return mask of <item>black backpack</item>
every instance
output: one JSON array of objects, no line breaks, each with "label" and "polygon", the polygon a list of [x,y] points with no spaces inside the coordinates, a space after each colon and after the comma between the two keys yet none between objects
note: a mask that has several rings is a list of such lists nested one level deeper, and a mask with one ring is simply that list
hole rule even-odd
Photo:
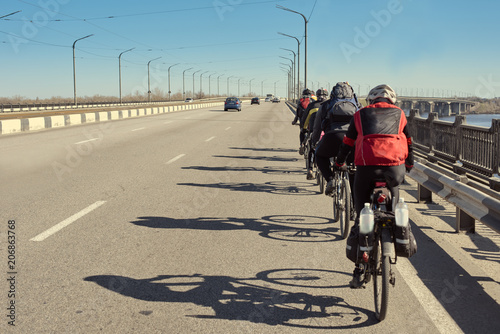
[{"label": "black backpack", "polygon": [[348,123],[359,108],[359,103],[352,87],[348,84],[344,82],[338,82],[332,90],[331,98],[327,101],[326,101],[322,107],[325,111],[322,129],[326,132],[332,129],[332,123]]}]

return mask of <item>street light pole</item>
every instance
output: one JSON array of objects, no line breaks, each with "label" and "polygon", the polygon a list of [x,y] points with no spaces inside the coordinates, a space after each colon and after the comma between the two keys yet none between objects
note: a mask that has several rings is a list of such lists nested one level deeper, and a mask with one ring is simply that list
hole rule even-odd
[{"label": "street light pole", "polygon": [[240,97],[240,82],[241,78],[239,78],[238,81],[238,97]]},{"label": "street light pole", "polygon": [[193,93],[193,100],[195,96],[195,74],[201,71],[202,70],[199,70],[193,73],[193,90],[192,95]]},{"label": "street light pole", "polygon": [[230,95],[229,92],[229,79],[234,76],[229,76],[227,79],[227,95],[229,96]]},{"label": "street light pole", "polygon": [[301,95],[300,88],[300,42],[297,37],[278,32],[278,34],[288,37],[293,38],[297,41],[298,46],[297,53],[297,83],[296,88],[297,92],[297,96],[299,96]]},{"label": "street light pole", "polygon": [[183,91],[182,96],[183,94],[183,100],[185,100],[185,75],[184,77],[185,72],[192,69],[192,68],[193,67],[189,68],[183,71]]},{"label": "street light pole", "polygon": [[[93,36],[93,34],[83,37],[78,39],[74,41],[72,48],[73,48],[73,72],[74,90],[74,104],[77,105],[76,88],[76,81],[75,56],[75,45],[77,41]],[[10,13],[9,15],[11,15]]]},{"label": "street light pole", "polygon": [[295,99],[295,81],[296,63],[296,54],[293,50],[284,48],[280,48],[283,50],[289,51],[293,53],[294,57],[293,64],[292,83],[292,87],[291,89],[292,95],[292,99]]},{"label": "street light pole", "polygon": [[261,83],[261,96],[263,97],[264,96],[263,91],[263,82],[266,80],[262,80]]},{"label": "street light pole", "polygon": [[209,92],[208,96],[210,99],[211,95],[211,76],[216,73],[213,73],[209,75]]},{"label": "street light pole", "polygon": [[147,63],[148,71],[148,101],[150,104],[151,100],[151,96],[150,81],[150,63],[155,60],[159,59],[162,57],[158,57],[156,58],[151,60]]},{"label": "street light pole", "polygon": [[120,105],[122,102],[122,93],[121,76],[121,58],[122,54],[126,53],[127,52],[131,51],[136,48],[133,48],[129,49],[120,53],[118,59],[119,57],[119,99]]},{"label": "street light pole", "polygon": [[202,78],[203,74],[207,73],[210,71],[206,71],[200,74],[200,98],[202,98],[202,93],[203,95],[202,88]]},{"label": "street light pole", "polygon": [[303,14],[280,5],[276,5],[277,8],[280,9],[301,15],[304,20],[305,24],[305,47],[304,45],[305,51],[304,70],[304,81],[306,84],[307,86],[307,25],[308,21],[304,15]]},{"label": "street light pole", "polygon": [[276,83],[280,81],[279,80],[275,82],[274,83],[274,96],[276,96]]},{"label": "street light pole", "polygon": [[178,62],[177,64],[175,64],[171,65],[168,69],[168,87],[169,101],[171,101],[171,96],[170,79],[170,69],[175,66],[179,64]]},{"label": "street light pole", "polygon": [[256,78],[252,78],[249,82],[249,94],[252,94],[251,85],[251,81],[255,79]]}]

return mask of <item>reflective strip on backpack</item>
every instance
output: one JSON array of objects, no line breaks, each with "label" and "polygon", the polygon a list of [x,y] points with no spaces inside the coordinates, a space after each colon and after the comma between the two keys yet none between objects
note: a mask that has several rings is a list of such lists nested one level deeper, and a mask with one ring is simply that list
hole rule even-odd
[{"label": "reflective strip on backpack", "polygon": [[403,244],[409,244],[409,239],[401,239],[395,238],[396,243]]},{"label": "reflective strip on backpack", "polygon": [[352,246],[351,245],[347,245],[346,243],[346,249],[350,251],[352,248]]},{"label": "reflective strip on backpack", "polygon": [[361,246],[359,247],[361,251],[371,251],[373,248],[373,246],[363,247],[365,246]]}]

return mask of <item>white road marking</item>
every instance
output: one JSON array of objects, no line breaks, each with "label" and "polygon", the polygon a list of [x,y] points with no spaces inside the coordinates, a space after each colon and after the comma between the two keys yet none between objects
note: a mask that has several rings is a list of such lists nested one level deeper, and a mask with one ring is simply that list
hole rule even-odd
[{"label": "white road marking", "polygon": [[214,139],[216,137],[214,136],[212,137],[211,137],[205,140],[205,142],[208,142]]},{"label": "white road marking", "polygon": [[70,217],[57,224],[45,231],[36,236],[29,240],[34,241],[42,241],[74,222],[85,215],[96,209],[107,202],[105,201],[98,201],[84,209]]},{"label": "white road marking", "polygon": [[426,312],[440,332],[444,334],[449,333],[463,333],[463,332],[439,301],[425,285],[419,277],[415,269],[407,259],[398,259],[397,268],[400,273]]},{"label": "white road marking", "polygon": [[228,131],[227,130],[231,129],[231,127],[228,127],[224,130]]},{"label": "white road marking", "polygon": [[86,140],[75,143],[76,145],[84,143],[93,141],[101,139],[99,138],[94,138],[92,139]]},{"label": "white road marking", "polygon": [[137,128],[130,131],[139,131],[145,129],[145,127],[140,127],[142,128]]},{"label": "white road marking", "polygon": [[181,154],[177,156],[168,161],[166,164],[170,164],[185,156],[185,154]]}]

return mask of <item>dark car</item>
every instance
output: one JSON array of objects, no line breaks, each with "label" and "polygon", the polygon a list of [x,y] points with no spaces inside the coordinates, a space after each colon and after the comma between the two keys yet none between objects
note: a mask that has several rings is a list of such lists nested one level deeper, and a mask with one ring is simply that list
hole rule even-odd
[{"label": "dark car", "polygon": [[260,101],[259,97],[254,97],[253,99],[252,97],[251,104],[251,105],[256,104],[260,105]]},{"label": "dark car", "polygon": [[237,97],[228,97],[225,102],[224,109],[224,111],[227,111],[229,109],[235,109],[239,111],[241,111],[241,100]]}]

